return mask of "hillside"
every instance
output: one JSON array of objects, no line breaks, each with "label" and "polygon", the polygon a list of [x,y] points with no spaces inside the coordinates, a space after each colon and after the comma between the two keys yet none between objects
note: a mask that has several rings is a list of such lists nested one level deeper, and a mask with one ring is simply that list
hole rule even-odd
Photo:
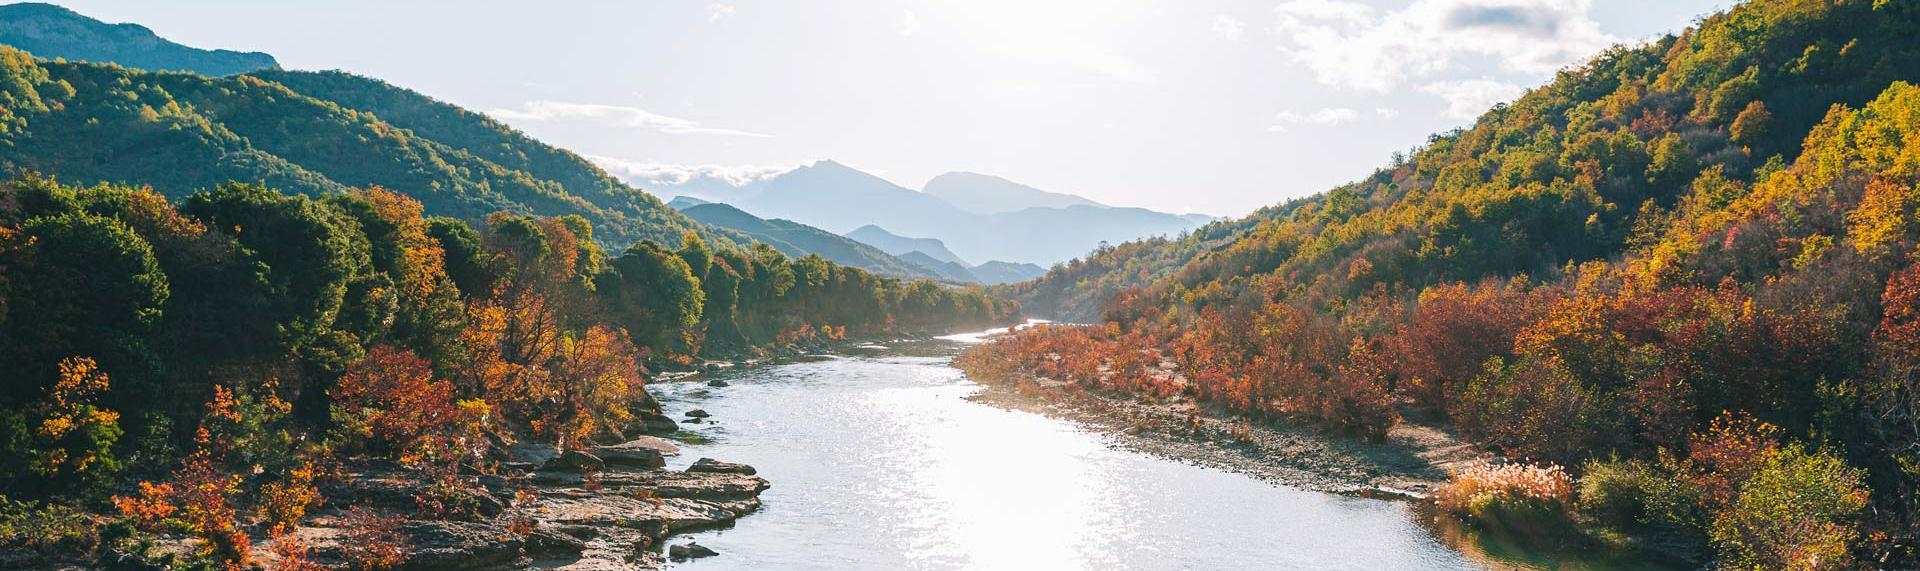
[{"label": "hillside", "polygon": [[871,245],[891,255],[900,256],[913,252],[919,252],[935,260],[963,265],[967,265],[966,261],[946,248],[944,243],[937,239],[927,238],[910,238],[897,235],[875,225],[866,225],[845,234],[846,237]]},{"label": "hillside", "polygon": [[705,225],[737,231],[757,242],[765,243],[794,258],[817,255],[837,264],[864,269],[878,274],[895,277],[940,279],[948,277],[904,261],[866,244],[816,228],[784,220],[761,219],[731,206],[719,203],[707,203],[685,207],[682,211],[685,215]]},{"label": "hillside", "polygon": [[[1920,76],[1920,7],[1908,2],[1759,0],[1706,19],[1681,35],[1609,50],[1455,132],[1445,133],[1358,182],[1204,229],[1185,239],[1144,241],[1101,250],[1006,292],[1045,313],[1113,319],[1119,327],[1026,336],[981,359],[998,367],[1047,366],[1042,358],[1095,364],[1156,349],[1177,363],[1183,394],[1256,418],[1283,417],[1353,434],[1380,436],[1407,409],[1431,411],[1477,442],[1517,459],[1559,465],[1626,502],[1657,501],[1635,478],[1692,486],[1681,513],[1583,511],[1583,522],[1647,541],[1690,559],[1717,559],[1729,567],[1770,568],[1916,560],[1911,545],[1920,532],[1920,433],[1915,334],[1920,283]],[[1110,390],[1165,394],[1159,380],[1122,371],[1068,377]],[[1758,530],[1744,517],[1827,531],[1814,535]],[[1765,487],[1783,477],[1800,478],[1784,500]]]},{"label": "hillside", "polygon": [[145,27],[134,24],[106,24],[59,6],[37,3],[19,3],[0,6],[0,43],[27,51],[41,57],[109,63],[145,70],[186,71],[211,76],[218,76],[277,68],[278,64],[272,56],[263,53],[197,49],[166,40]]},{"label": "hillside", "polygon": [[[645,238],[674,245],[685,232],[697,229],[721,244],[735,243],[737,236],[704,229],[645,194],[625,186],[575,156],[524,137],[491,120],[380,82],[336,74],[273,71],[265,77],[292,80],[309,89],[320,80],[354,84],[371,93],[343,104],[302,94],[281,83],[250,75],[214,78],[184,73],[146,72],[90,63],[37,61],[23,52],[7,49],[0,56],[0,74],[11,86],[0,108],[8,112],[7,128],[0,136],[0,168],[40,171],[67,181],[148,184],[173,199],[232,180],[263,182],[270,186],[309,195],[370,186],[396,188],[423,202],[429,213],[475,221],[500,210],[542,215],[578,214],[594,223],[599,239],[619,247]],[[382,115],[354,108],[360,104],[402,118],[419,131],[387,122]]]},{"label": "hillside", "polygon": [[1020,264],[998,261],[989,261],[969,269],[980,283],[986,285],[1008,284],[1036,279],[1046,274],[1045,269],[1033,264]]},{"label": "hillside", "polygon": [[953,262],[940,260],[918,251],[911,251],[897,256],[900,260],[935,274],[946,280],[964,283],[973,283],[978,281],[975,275],[964,265]]}]

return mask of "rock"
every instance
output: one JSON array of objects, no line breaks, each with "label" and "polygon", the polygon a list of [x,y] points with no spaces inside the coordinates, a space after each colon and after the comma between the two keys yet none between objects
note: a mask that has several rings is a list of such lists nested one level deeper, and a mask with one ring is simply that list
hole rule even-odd
[{"label": "rock", "polygon": [[552,559],[578,557],[587,547],[584,539],[556,529],[537,528],[527,536],[524,543],[527,555],[539,559]]},{"label": "rock", "polygon": [[633,441],[622,444],[596,447],[592,449],[592,454],[603,460],[606,465],[647,468],[659,468],[665,466],[665,458],[659,449],[642,444],[635,444],[640,441]]},{"label": "rock", "polygon": [[699,418],[691,418],[686,421],[687,424],[702,424],[704,423],[703,419]]},{"label": "rock", "polygon": [[583,472],[604,470],[605,462],[600,458],[592,454],[575,450],[568,450],[556,456],[541,466],[540,471]]},{"label": "rock", "polygon": [[707,418],[711,416],[708,412],[701,409],[694,409],[686,412],[684,416],[691,418]]},{"label": "rock", "polygon": [[676,560],[682,560],[709,557],[718,555],[719,554],[711,549],[693,542],[682,545],[674,545],[669,547],[669,558]]},{"label": "rock", "polygon": [[733,473],[682,472],[656,471],[631,475],[631,485],[650,489],[655,496],[666,498],[691,498],[711,501],[749,499],[756,497],[770,486],[769,481],[756,476]]},{"label": "rock", "polygon": [[710,458],[700,458],[685,470],[689,472],[726,473],[749,475],[755,475],[758,471],[750,465],[718,461]]},{"label": "rock", "polygon": [[627,432],[627,436],[658,435],[671,434],[679,430],[677,423],[671,418],[657,412],[648,412],[636,415],[636,420]]},{"label": "rock", "polygon": [[710,387],[727,387],[731,384],[722,379],[712,379],[706,384]]},{"label": "rock", "polygon": [[401,528],[411,540],[410,551],[403,569],[507,569],[521,567],[520,561],[523,541],[519,536],[499,526],[481,523],[442,521],[415,521]]}]

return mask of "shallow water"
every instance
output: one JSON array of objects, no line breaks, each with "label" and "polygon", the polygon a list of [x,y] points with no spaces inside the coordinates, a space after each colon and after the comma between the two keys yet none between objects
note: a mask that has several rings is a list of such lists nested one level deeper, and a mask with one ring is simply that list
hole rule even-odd
[{"label": "shallow water", "polygon": [[[1445,528],[1440,541],[1409,502],[1355,498],[1300,490],[1214,469],[1196,467],[1111,446],[1107,438],[1064,421],[976,404],[964,398],[980,388],[946,363],[963,344],[951,340],[894,344],[890,351],[745,369],[652,387],[673,417],[696,407],[712,413],[711,424],[685,425],[691,441],[669,467],[680,468],[703,456],[751,464],[774,484],[762,497],[765,507],[732,527],[691,536],[722,555],[675,565],[701,569],[1457,569],[1561,566],[1564,562],[1497,558]],[[706,378],[725,378],[732,386],[707,388]]]}]

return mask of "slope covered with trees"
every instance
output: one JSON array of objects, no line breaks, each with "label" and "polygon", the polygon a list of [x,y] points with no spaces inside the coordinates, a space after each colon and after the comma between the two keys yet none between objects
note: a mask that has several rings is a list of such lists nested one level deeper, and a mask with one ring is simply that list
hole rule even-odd
[{"label": "slope covered with trees", "polygon": [[705,203],[686,207],[680,211],[696,221],[710,226],[738,231],[757,242],[767,244],[790,256],[818,255],[838,264],[864,269],[881,275],[910,278],[938,279],[942,276],[888,254],[872,246],[810,226],[782,219],[762,219],[723,203]]},{"label": "slope covered with trees", "polygon": [[[1257,418],[1283,417],[1377,438],[1409,408],[1436,412],[1466,435],[1517,459],[1567,466],[1578,493],[1536,493],[1500,482],[1553,482],[1555,471],[1463,474],[1458,496],[1440,503],[1493,524],[1527,514],[1557,514],[1636,542],[1735,568],[1829,568],[1914,565],[1920,534],[1920,390],[1913,337],[1920,262],[1920,99],[1920,6],[1882,0],[1755,0],[1704,20],[1682,34],[1608,51],[1455,132],[1443,134],[1361,181],[1174,240],[1119,245],[1008,291],[1041,310],[1083,317],[1094,303],[1109,326],[1046,331],[1013,337],[970,358],[981,374],[1045,373],[1097,390],[1189,397]],[[1146,369],[1169,358],[1183,374],[1172,386]]]},{"label": "slope covered with trees", "polygon": [[[300,544],[287,533],[319,499],[315,476],[351,455],[390,459],[425,486],[417,519],[470,517],[478,476],[499,468],[497,448],[520,438],[575,449],[619,441],[659,410],[643,389],[648,367],[682,364],[703,353],[744,351],[821,337],[981,328],[1010,321],[1017,307],[927,282],[904,283],[812,258],[790,259],[768,247],[713,252],[691,232],[677,251],[645,240],[617,254],[602,250],[587,219],[494,213],[477,225],[426,215],[420,201],[378,188],[296,196],[258,185],[230,184],[193,193],[177,204],[147,187],[66,187],[45,178],[25,178],[0,190],[0,370],[8,371],[0,396],[0,528],[5,565],[35,565],[34,554],[87,564],[87,552],[135,552],[150,532],[193,536],[203,562],[242,565],[257,559],[254,539],[271,538],[275,551]],[[123,527],[109,534],[89,511],[116,513]]]},{"label": "slope covered with trees", "polygon": [[[35,171],[81,183],[145,184],[174,199],[230,181],[256,182],[287,191],[313,196],[367,186],[394,188],[422,202],[430,213],[476,222],[498,210],[545,216],[578,215],[594,223],[606,243],[621,246],[648,239],[671,244],[687,231],[704,232],[706,239],[728,245],[745,244],[737,234],[701,227],[641,191],[622,185],[577,156],[535,141],[487,118],[380,82],[343,74],[271,71],[253,75],[210,77],[188,73],[148,72],[92,63],[45,61],[11,48],[0,48],[0,79],[6,86],[0,98],[0,167],[14,172]],[[266,78],[288,80],[318,97]]]}]

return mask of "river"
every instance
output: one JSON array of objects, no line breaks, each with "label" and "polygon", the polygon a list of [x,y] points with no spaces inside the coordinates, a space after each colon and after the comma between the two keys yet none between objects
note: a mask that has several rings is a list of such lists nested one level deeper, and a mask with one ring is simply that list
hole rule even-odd
[{"label": "river", "polygon": [[[951,340],[892,343],[888,350],[734,370],[651,386],[673,417],[696,407],[712,413],[709,423],[683,425],[684,450],[669,466],[680,468],[703,456],[753,464],[774,486],[763,495],[764,508],[731,528],[692,534],[693,538],[721,555],[674,565],[690,569],[1460,569],[1558,566],[1553,562],[1495,557],[1451,529],[1434,530],[1412,502],[1347,497],[1292,488],[1218,470],[1193,466],[1112,446],[1106,437],[1065,421],[973,403],[965,398],[981,388],[946,363],[965,343]],[[730,386],[708,387],[706,379],[724,379]]]}]

